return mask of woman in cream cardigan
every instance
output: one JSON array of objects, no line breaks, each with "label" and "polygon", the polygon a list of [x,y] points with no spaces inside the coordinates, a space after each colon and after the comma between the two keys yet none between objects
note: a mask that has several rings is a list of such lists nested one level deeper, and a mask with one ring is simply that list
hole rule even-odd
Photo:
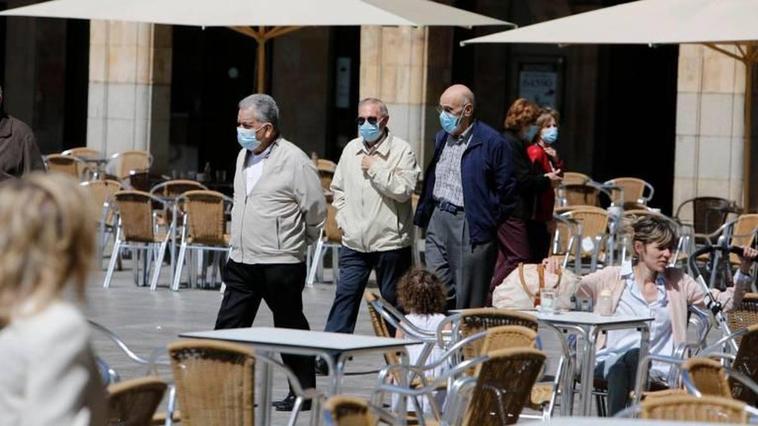
[{"label": "woman in cream cardigan", "polygon": [[[686,342],[688,305],[704,307],[705,295],[701,286],[691,277],[679,269],[668,267],[677,233],[665,219],[653,215],[638,220],[633,226],[634,233],[633,240],[634,259],[632,264],[610,267],[588,275],[581,280],[577,292],[577,297],[591,297],[596,311],[610,308],[610,312],[631,315],[649,315],[655,318],[650,327],[650,354],[671,355],[675,346]],[[608,331],[605,343],[597,353],[594,376],[606,379],[608,386],[608,403],[609,415],[614,415],[626,406],[630,391],[634,389],[640,341],[639,333],[633,330]],[[752,262],[758,251],[748,247],[743,250],[740,268],[734,278],[735,285],[723,291],[712,289],[712,294],[727,311],[740,302],[751,280],[749,273]],[[663,379],[668,375],[668,364],[653,362],[649,373],[652,378]],[[602,307],[604,303],[610,303],[610,307]]]},{"label": "woman in cream cardigan", "polygon": [[5,182],[0,187],[0,361],[0,425],[103,425],[106,420],[104,393],[89,341],[89,326],[76,305],[65,301],[62,295],[69,288],[82,300],[90,262],[94,255],[94,208],[73,180],[62,175],[43,175],[39,174]]}]

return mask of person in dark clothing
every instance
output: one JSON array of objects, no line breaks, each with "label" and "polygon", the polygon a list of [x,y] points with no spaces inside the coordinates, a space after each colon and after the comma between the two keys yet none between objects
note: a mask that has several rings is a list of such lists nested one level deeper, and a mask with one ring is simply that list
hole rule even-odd
[{"label": "person in dark clothing", "polygon": [[448,308],[471,308],[485,306],[497,249],[496,244],[497,227],[513,208],[515,189],[510,148],[499,133],[474,117],[475,105],[474,94],[464,85],[453,85],[442,94],[439,105],[441,130],[435,137],[435,147],[433,157],[426,171],[421,195],[413,223],[426,230],[425,254],[427,269],[437,275],[448,287]]},{"label": "person in dark clothing", "polygon": [[512,153],[511,162],[517,185],[516,205],[511,214],[498,228],[498,252],[496,266],[490,285],[488,302],[491,302],[492,291],[521,263],[530,262],[531,254],[527,226],[527,221],[531,219],[534,212],[535,195],[556,186],[561,182],[560,170],[543,174],[537,166],[532,163],[527,154],[527,145],[535,136],[538,129],[535,123],[541,110],[535,103],[519,97],[509,108],[505,121],[505,129],[503,136]]},{"label": "person in dark clothing", "polygon": [[0,86],[0,182],[10,178],[16,178],[36,170],[45,171],[45,166],[33,133],[30,127],[20,120],[7,114],[3,106],[3,90]]}]

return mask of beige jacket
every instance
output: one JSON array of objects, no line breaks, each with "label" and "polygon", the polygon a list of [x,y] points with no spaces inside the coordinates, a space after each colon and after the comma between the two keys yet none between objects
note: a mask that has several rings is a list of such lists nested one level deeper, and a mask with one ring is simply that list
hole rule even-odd
[{"label": "beige jacket", "polygon": [[377,161],[365,172],[361,169],[361,158],[369,153],[361,137],[351,140],[343,151],[335,172],[331,185],[334,196],[333,206],[337,209],[336,218],[337,224],[342,232],[342,245],[360,252],[375,252],[392,250],[410,246],[413,238],[412,208],[411,197],[415,188],[420,172],[413,150],[407,142],[388,133],[370,155]]},{"label": "beige jacket", "polygon": [[54,302],[41,311],[30,316],[16,319],[0,330],[0,358],[2,362],[0,369],[0,426],[58,426],[62,425],[73,426],[106,425],[105,389],[100,378],[90,343],[90,328],[82,314],[74,305],[64,302]]},{"label": "beige jacket", "polygon": [[248,264],[301,263],[304,259],[307,245],[316,240],[326,218],[326,203],[317,172],[310,158],[299,148],[282,137],[274,142],[264,162],[262,174],[249,196],[244,168],[249,151],[243,148],[238,155],[234,183],[234,204],[232,210],[231,239],[231,259],[236,262]]},{"label": "beige jacket", "polygon": [[[705,308],[705,295],[700,285],[691,277],[679,269],[669,268],[664,273],[666,291],[669,302],[668,306],[670,311],[672,327],[672,333],[675,344],[685,343],[687,336],[687,325],[688,305]],[[589,274],[581,279],[577,293],[577,297],[591,297],[594,305],[597,309],[597,300],[600,292],[604,289],[610,289],[613,303],[613,313],[616,309],[626,284],[621,277],[621,266],[614,266]],[[740,303],[746,291],[745,283],[736,282],[734,286],[722,291],[715,289],[710,290],[715,299],[721,303],[724,311],[729,311],[736,305]],[[596,347],[603,348],[604,340],[599,339]]]}]

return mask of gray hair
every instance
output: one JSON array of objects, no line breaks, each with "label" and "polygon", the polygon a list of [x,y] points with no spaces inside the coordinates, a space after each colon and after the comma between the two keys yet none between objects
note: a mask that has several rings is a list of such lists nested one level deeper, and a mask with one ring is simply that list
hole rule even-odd
[{"label": "gray hair", "polygon": [[372,97],[368,97],[361,100],[358,105],[358,108],[360,108],[364,105],[370,104],[377,105],[380,110],[380,114],[384,117],[389,116],[387,108],[383,101],[377,98]]},{"label": "gray hair", "polygon": [[248,96],[240,101],[238,105],[240,110],[251,110],[256,120],[262,123],[271,123],[274,129],[278,129],[279,119],[279,109],[275,100],[270,96],[266,94],[254,94]]}]

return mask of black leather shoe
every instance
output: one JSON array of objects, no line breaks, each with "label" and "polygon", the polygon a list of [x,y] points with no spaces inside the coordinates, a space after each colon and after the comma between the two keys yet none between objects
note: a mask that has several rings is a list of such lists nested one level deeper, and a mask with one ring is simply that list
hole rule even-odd
[{"label": "black leather shoe", "polygon": [[[296,396],[291,394],[281,401],[277,401],[272,404],[275,407],[276,411],[281,411],[288,412],[293,410],[295,404]],[[301,411],[310,411],[312,400],[304,400],[301,407]]]},{"label": "black leather shoe", "polygon": [[315,371],[317,375],[322,376],[327,376],[328,374],[328,366],[325,360],[319,358],[316,360],[315,367]]}]

